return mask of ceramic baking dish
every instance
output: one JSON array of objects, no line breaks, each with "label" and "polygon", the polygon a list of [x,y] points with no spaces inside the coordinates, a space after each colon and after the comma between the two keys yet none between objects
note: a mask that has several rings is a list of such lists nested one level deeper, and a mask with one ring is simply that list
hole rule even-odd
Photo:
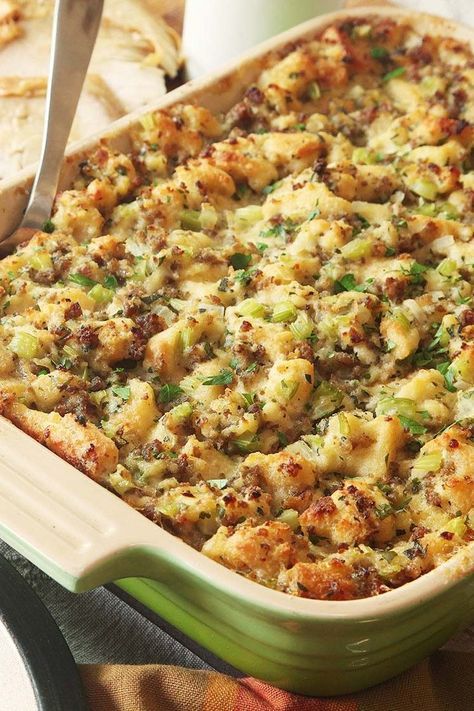
[{"label": "ceramic baking dish", "polygon": [[[376,684],[404,670],[443,644],[452,634],[474,621],[474,543],[429,574],[376,598],[337,602],[301,599],[262,587],[217,564],[154,524],[12,425],[8,420],[0,419],[0,536],[69,590],[80,592],[110,581],[118,581],[122,588],[200,644],[240,670],[286,689],[310,695],[331,695],[351,692]],[[166,107],[180,101],[197,100],[213,110],[227,110],[275,54],[296,40],[314,36],[332,22],[343,18],[380,15],[408,19],[418,30],[456,37],[474,43],[474,32],[445,20],[398,9],[371,9],[340,12],[314,19],[260,46],[234,65],[209,78],[190,83],[170,93],[152,108]],[[130,128],[137,122],[138,113],[117,121],[107,133],[72,148],[65,162],[61,187],[68,187],[82,158],[102,140],[123,150],[128,148]],[[0,187],[0,229],[7,234],[18,224],[32,177],[30,170]]]}]

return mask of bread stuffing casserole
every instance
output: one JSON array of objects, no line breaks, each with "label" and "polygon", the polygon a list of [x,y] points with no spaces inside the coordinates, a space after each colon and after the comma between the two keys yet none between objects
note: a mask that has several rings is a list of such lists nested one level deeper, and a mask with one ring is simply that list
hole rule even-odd
[{"label": "bread stuffing casserole", "polygon": [[301,597],[336,600],[374,596],[406,583],[439,565],[474,539],[474,438],[473,171],[474,63],[471,51],[457,40],[418,34],[401,20],[357,18],[330,27],[317,39],[288,46],[226,115],[215,116],[202,106],[180,105],[144,116],[133,136],[134,150],[128,155],[115,153],[105,144],[81,164],[81,175],[72,188],[58,195],[51,221],[1,264],[1,410],[12,422],[151,519],[216,561],[262,584]]}]

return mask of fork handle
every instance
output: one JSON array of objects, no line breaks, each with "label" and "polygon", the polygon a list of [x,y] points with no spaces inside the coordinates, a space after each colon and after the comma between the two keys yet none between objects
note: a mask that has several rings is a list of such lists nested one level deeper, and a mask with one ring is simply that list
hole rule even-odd
[{"label": "fork handle", "polygon": [[56,0],[53,29],[48,88],[47,93],[43,136],[40,163],[21,226],[39,229],[50,216],[54,197],[56,193],[60,170],[67,142],[98,31],[103,7],[103,0]]}]

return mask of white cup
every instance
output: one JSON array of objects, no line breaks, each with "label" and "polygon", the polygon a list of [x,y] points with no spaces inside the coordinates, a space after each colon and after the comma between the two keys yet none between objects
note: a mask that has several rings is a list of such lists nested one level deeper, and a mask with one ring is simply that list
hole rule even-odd
[{"label": "white cup", "polygon": [[183,50],[188,78],[193,78],[219,68],[222,64],[262,41],[314,16],[339,9],[344,2],[340,0],[186,0],[183,34]]}]

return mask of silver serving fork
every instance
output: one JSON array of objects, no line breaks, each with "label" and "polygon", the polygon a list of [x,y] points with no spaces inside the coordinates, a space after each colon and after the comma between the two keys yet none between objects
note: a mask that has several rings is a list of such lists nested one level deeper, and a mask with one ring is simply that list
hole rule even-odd
[{"label": "silver serving fork", "polygon": [[17,229],[0,243],[0,257],[8,254],[16,246],[31,236],[32,232],[39,230],[48,222],[57,188],[62,161],[84,81],[98,32],[103,8],[103,0],[56,0],[53,26],[48,85],[46,101],[43,137],[40,161],[23,219]]}]

